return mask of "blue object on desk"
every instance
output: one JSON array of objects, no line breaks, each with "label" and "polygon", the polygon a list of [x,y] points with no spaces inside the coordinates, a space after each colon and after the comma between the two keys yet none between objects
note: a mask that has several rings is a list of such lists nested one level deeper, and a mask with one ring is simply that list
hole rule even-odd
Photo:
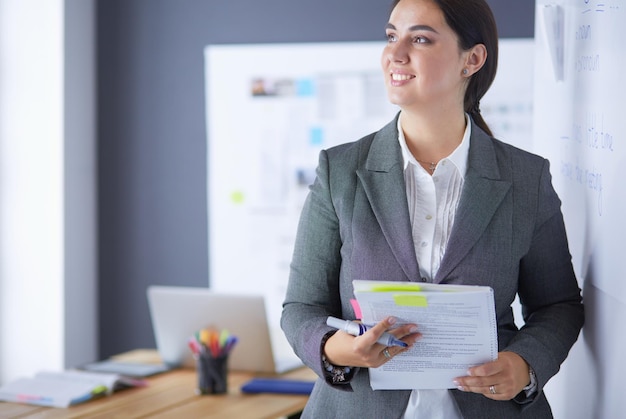
[{"label": "blue object on desk", "polygon": [[313,381],[307,381],[287,379],[259,378],[255,378],[245,383],[241,388],[242,393],[270,393],[293,394],[298,394],[309,395],[313,389],[314,383]]}]

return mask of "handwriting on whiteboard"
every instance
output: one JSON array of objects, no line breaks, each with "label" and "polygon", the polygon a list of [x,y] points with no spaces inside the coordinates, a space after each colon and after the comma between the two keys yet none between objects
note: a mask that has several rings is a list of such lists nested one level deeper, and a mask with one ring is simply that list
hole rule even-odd
[{"label": "handwriting on whiteboard", "polygon": [[579,186],[595,193],[596,193],[597,207],[597,214],[602,217],[603,209],[603,186],[602,182],[603,176],[601,172],[595,167],[585,168],[578,162],[573,162],[561,159],[560,164],[560,175],[567,180]]},{"label": "handwriting on whiteboard", "polygon": [[[590,149],[610,152],[614,152],[614,136],[612,132],[604,126],[604,114],[599,112],[587,112],[584,125],[575,121],[572,128],[573,134],[572,140],[579,144],[584,144]],[[566,139],[569,137],[564,137],[562,138]]]}]

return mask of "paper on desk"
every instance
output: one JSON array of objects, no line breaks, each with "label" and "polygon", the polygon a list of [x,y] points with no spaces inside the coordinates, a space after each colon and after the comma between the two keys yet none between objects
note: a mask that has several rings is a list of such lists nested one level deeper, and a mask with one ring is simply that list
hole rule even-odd
[{"label": "paper on desk", "polygon": [[0,387],[0,401],[4,401],[65,408],[71,405],[85,401],[93,396],[94,385],[86,382],[64,382],[59,385],[59,382],[42,378],[21,378]]},{"label": "paper on desk", "polygon": [[21,378],[0,387],[0,401],[6,401],[56,407],[66,407],[89,400],[95,397],[111,393],[119,388],[129,386],[142,386],[146,384],[144,380],[139,380],[114,374],[94,373],[74,370],[58,371],[45,371],[39,372],[33,377]]},{"label": "paper on desk", "polygon": [[80,369],[100,373],[105,373],[120,374],[129,377],[141,378],[148,377],[152,375],[168,371],[171,369],[165,364],[157,364],[133,362],[123,362],[112,359],[106,359],[108,360],[99,361],[83,365]]},{"label": "paper on desk", "polygon": [[457,388],[452,379],[466,375],[469,367],[482,364],[497,358],[498,344],[493,291],[490,287],[436,284],[423,284],[382,281],[355,281],[353,283],[355,295],[361,308],[364,324],[375,324],[390,315],[397,317],[399,323],[417,323],[422,337],[410,350],[396,356],[379,368],[370,368],[370,384],[373,389],[442,389]]}]

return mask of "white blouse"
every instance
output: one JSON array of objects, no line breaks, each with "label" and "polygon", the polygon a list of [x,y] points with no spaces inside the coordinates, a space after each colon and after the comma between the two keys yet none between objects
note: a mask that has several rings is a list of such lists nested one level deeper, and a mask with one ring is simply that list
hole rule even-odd
[{"label": "white blouse", "polygon": [[[438,270],[447,246],[461,194],[467,167],[471,129],[468,116],[466,114],[466,128],[460,145],[447,157],[441,160],[437,165],[432,176],[419,164],[409,150],[398,118],[399,141],[402,151],[406,189],[414,246],[423,282],[432,282]],[[462,419],[461,415],[456,404],[447,390],[413,390],[405,412],[404,419],[414,419],[423,418]]]}]

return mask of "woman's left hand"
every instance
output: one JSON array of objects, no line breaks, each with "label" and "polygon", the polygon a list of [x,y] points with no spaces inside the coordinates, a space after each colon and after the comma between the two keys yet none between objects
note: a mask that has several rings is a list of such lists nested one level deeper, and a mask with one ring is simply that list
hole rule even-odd
[{"label": "woman's left hand", "polygon": [[469,369],[468,376],[455,378],[458,389],[462,391],[479,393],[493,400],[509,400],[515,397],[530,382],[529,367],[525,360],[517,354],[512,352],[499,352],[497,360],[480,365]]}]

